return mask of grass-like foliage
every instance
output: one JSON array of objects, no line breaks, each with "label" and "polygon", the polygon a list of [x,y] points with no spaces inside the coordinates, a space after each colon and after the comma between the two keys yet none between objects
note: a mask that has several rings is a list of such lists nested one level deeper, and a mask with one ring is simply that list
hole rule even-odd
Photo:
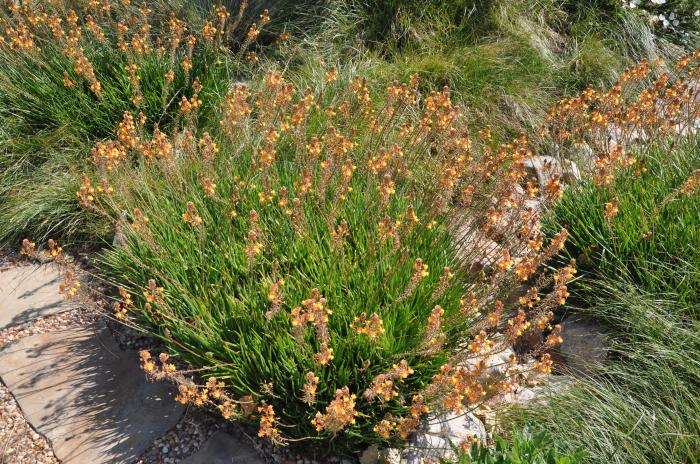
[{"label": "grass-like foliage", "polygon": [[545,430],[535,431],[529,426],[521,430],[515,430],[508,440],[496,435],[493,447],[478,446],[472,447],[469,453],[460,458],[459,464],[576,464],[583,463],[585,455],[580,449],[571,454],[562,453],[558,451],[549,433]]},{"label": "grass-like foliage", "polygon": [[700,463],[700,406],[697,400],[700,390],[697,380],[700,375],[700,328],[697,317],[688,318],[686,314],[699,314],[697,305],[680,303],[669,294],[659,297],[621,279],[615,281],[607,279],[587,282],[599,290],[583,313],[607,323],[613,330],[611,360],[591,378],[582,380],[568,390],[551,397],[549,405],[527,411],[526,420],[535,420],[550,432],[556,441],[572,449],[583,446],[591,462],[630,463],[669,462]]},{"label": "grass-like foliage", "polygon": [[[598,188],[593,181],[586,182],[566,193],[554,211],[555,223],[551,224],[552,230],[564,223],[572,232],[567,249],[571,256],[576,258],[582,270],[614,278],[622,271],[647,291],[656,294],[675,294],[684,302],[695,303],[699,302],[700,274],[697,267],[700,262],[700,230],[697,223],[700,216],[700,198],[697,194],[697,185],[700,180],[700,148],[694,137],[675,146],[651,147],[638,157],[643,172],[637,172],[633,169],[621,175],[605,188]],[[612,207],[618,210],[611,218]]]},{"label": "grass-like foliage", "polygon": [[[686,129],[697,120],[697,67],[684,58],[674,68],[684,77],[678,81],[664,73],[633,98],[624,84],[603,95],[592,90],[579,98],[567,100],[551,113],[551,123],[564,150],[569,143],[586,144],[595,156],[593,179],[567,191],[546,222],[545,230],[567,224],[573,231],[567,250],[585,271],[573,286],[577,312],[607,326],[610,350],[606,364],[591,368],[591,377],[579,379],[572,387],[549,397],[547,405],[528,408],[515,423],[533,420],[550,432],[557,443],[571,450],[583,446],[591,462],[630,463],[669,462],[700,463],[700,413],[698,409],[700,336],[698,297],[700,290],[699,222],[700,218],[700,163],[697,137]],[[623,83],[648,77],[651,69],[645,63],[625,74]]]},{"label": "grass-like foliage", "polygon": [[[540,358],[533,367],[487,375],[487,360],[525,333],[547,328],[554,308],[566,299],[566,284],[575,271],[569,267],[541,275],[521,300],[510,296],[514,282],[527,280],[564,245],[565,230],[546,246],[541,242],[537,214],[525,206],[526,193],[516,187],[524,179],[523,159],[529,152],[525,138],[498,148],[486,130],[473,139],[463,127],[463,117],[446,89],[423,97],[415,90],[416,82],[389,85],[381,106],[374,106],[363,79],[338,80],[336,68],[330,68],[320,89],[299,91],[280,74],[269,70],[253,89],[239,84],[230,89],[220,115],[221,129],[195,136],[197,108],[183,107],[183,127],[168,137],[161,131],[150,136],[128,117],[121,123],[117,140],[96,144],[91,156],[99,178],[84,178],[78,195],[85,208],[114,219],[125,245],[106,252],[103,265],[121,288],[114,315],[140,325],[163,340],[173,355],[196,371],[176,371],[165,354],[159,362],[142,352],[142,366],[155,379],[171,379],[180,385],[180,401],[216,407],[225,417],[259,421],[260,434],[278,442],[293,440],[331,441],[341,448],[405,439],[431,410],[463,411],[509,389],[513,376],[547,372],[552,364],[544,349],[559,340],[555,332],[533,351]],[[559,195],[556,182],[547,189],[551,199]]]},{"label": "grass-like foliage", "polygon": [[[4,127],[0,136],[0,200],[7,205],[0,212],[0,241],[14,240],[29,229],[36,238],[59,234],[75,239],[99,236],[105,232],[104,224],[94,224],[95,217],[78,213],[72,187],[79,184],[80,177],[73,165],[89,151],[92,141],[111,136],[126,110],[133,111],[164,129],[172,124],[184,91],[189,90],[197,77],[206,88],[199,96],[203,102],[215,101],[225,93],[226,83],[244,76],[248,66],[245,57],[267,19],[259,19],[250,36],[243,34],[242,43],[233,39],[240,22],[238,16],[220,8],[208,12],[156,2],[140,5],[123,2],[106,3],[94,2],[76,10],[63,2],[4,7],[0,12],[3,34],[0,38],[0,124]],[[219,52],[222,47],[230,49],[231,53]]]}]

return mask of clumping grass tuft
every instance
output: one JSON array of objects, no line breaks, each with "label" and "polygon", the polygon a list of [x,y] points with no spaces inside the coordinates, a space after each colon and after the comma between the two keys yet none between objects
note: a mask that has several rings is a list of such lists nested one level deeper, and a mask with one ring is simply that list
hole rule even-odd
[{"label": "clumping grass tuft", "polygon": [[[330,67],[317,91],[298,89],[273,69],[250,86],[238,84],[229,91],[220,114],[221,125],[210,133],[197,132],[196,109],[183,109],[183,127],[172,134],[120,133],[119,141],[134,136],[139,142],[116,158],[103,148],[116,141],[99,142],[92,153],[97,175],[82,178],[79,195],[83,207],[113,219],[125,245],[104,252],[104,270],[121,290],[113,305],[116,317],[138,325],[163,340],[174,359],[193,369],[176,370],[166,353],[157,361],[149,352],[142,352],[142,366],[151,378],[177,382],[180,401],[213,408],[226,418],[259,423],[259,434],[279,443],[299,441],[355,451],[373,443],[400,444],[428,417],[441,410],[464,411],[508,390],[512,376],[547,373],[552,361],[542,350],[558,341],[556,333],[534,348],[535,363],[516,371],[487,375],[485,362],[526,332],[546,329],[554,307],[566,300],[566,284],[576,271],[567,265],[553,274],[545,271],[522,300],[511,296],[514,283],[528,279],[564,245],[566,230],[545,246],[539,238],[537,214],[525,206],[525,194],[516,187],[524,179],[523,159],[529,152],[525,137],[499,147],[486,129],[473,139],[463,124],[463,117],[447,89],[424,96],[417,91],[417,80],[389,85],[381,105],[374,104],[364,78],[339,79],[336,67]],[[549,201],[559,192],[553,186]]]},{"label": "clumping grass tuft", "polygon": [[[0,137],[0,200],[4,205],[0,230],[0,242],[15,241],[23,232],[31,230],[36,237],[52,235],[74,240],[85,238],[103,227],[88,227],[94,218],[80,216],[73,187],[79,181],[75,170],[87,157],[92,141],[112,136],[125,111],[132,111],[164,130],[172,124],[184,91],[191,91],[196,78],[207,89],[198,94],[203,103],[214,102],[227,92],[228,82],[241,78],[249,67],[243,55],[256,42],[239,43],[229,40],[231,30],[207,33],[206,24],[218,24],[216,13],[153,2],[151,10],[144,6],[116,4],[107,9],[100,5],[86,7],[75,11],[59,4],[0,8],[0,18],[6,26],[0,47],[0,123],[3,128]],[[224,44],[231,47],[231,53],[221,53],[219,49]],[[177,18],[176,13],[191,19],[191,24]],[[200,117],[203,122],[208,118],[204,112]]]},{"label": "clumping grass tuft", "polygon": [[556,442],[570,449],[583,446],[591,462],[638,464],[653,462],[700,463],[700,388],[697,381],[700,376],[700,327],[697,317],[687,318],[687,314],[699,314],[697,304],[681,303],[670,294],[659,297],[632,283],[607,278],[587,282],[598,291],[589,301],[591,305],[579,310],[584,314],[605,322],[612,329],[610,361],[597,369],[591,378],[581,379],[567,390],[550,397],[547,405],[525,410],[515,422],[534,420],[540,426],[549,431]]},{"label": "clumping grass tuft", "polygon": [[[593,181],[585,182],[567,192],[554,209],[552,219],[544,228],[554,231],[563,224],[573,231],[567,247],[568,254],[576,259],[582,271],[615,279],[621,271],[647,291],[658,295],[675,294],[682,302],[695,303],[699,302],[700,274],[697,267],[700,262],[700,231],[697,225],[700,214],[700,198],[695,191],[683,192],[684,185],[695,177],[700,166],[700,148],[694,136],[674,146],[663,144],[648,147],[638,160],[644,171],[638,174],[634,168],[616,178],[614,182],[604,188],[597,187]],[[612,220],[606,212],[605,204],[614,206],[618,211]]]}]

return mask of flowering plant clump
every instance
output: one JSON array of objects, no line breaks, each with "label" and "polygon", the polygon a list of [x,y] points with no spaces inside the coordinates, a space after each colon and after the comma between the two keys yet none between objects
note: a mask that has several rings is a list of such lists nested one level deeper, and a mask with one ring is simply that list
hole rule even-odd
[{"label": "flowering plant clump", "polygon": [[[73,134],[91,139],[109,136],[127,111],[133,112],[133,118],[120,129],[123,133],[117,144],[94,147],[94,155],[110,166],[119,159],[124,149],[133,149],[134,137],[143,127],[143,120],[158,121],[161,129],[176,122],[173,118],[188,117],[186,109],[194,110],[202,103],[217,98],[214,83],[245,73],[249,66],[243,55],[255,52],[257,36],[270,19],[266,12],[250,25],[244,39],[240,39],[237,29],[242,27],[247,2],[241,2],[239,10],[233,14],[222,6],[216,6],[208,13],[192,14],[188,9],[160,5],[155,11],[146,4],[128,1],[104,1],[70,2],[59,0],[47,2],[7,2],[0,9],[0,56],[5,67],[0,78],[5,87],[0,99],[2,111],[21,108],[24,120],[35,128],[51,128],[65,124]],[[195,86],[195,75],[208,85],[194,100],[182,99],[183,91],[190,93]]]},{"label": "flowering plant clump", "polygon": [[[132,149],[141,130],[154,131],[156,122],[160,131],[166,131],[181,118],[191,118],[195,110],[201,123],[213,121],[216,116],[207,112],[219,104],[208,104],[223,98],[229,81],[246,79],[257,65],[247,59],[248,55],[285,47],[283,38],[259,37],[269,21],[268,13],[256,10],[256,15],[246,14],[248,1],[234,2],[232,12],[219,4],[206,11],[198,2],[70,1],[4,1],[0,6],[0,119],[4,128],[2,144],[7,155],[0,158],[0,171],[4,176],[0,202],[7,203],[0,213],[0,240],[14,240],[29,232],[37,238],[60,235],[69,240],[106,239],[111,227],[88,211],[80,208],[69,197],[80,183],[80,170],[73,168],[87,150],[94,148],[94,156],[108,167],[119,161],[125,148]],[[125,122],[118,144],[93,147],[94,141],[112,137],[126,111],[133,115],[129,125]],[[192,100],[197,76],[204,88]],[[151,148],[159,149],[156,140]]]},{"label": "flowering plant clump", "polygon": [[[38,7],[13,4],[3,11],[5,27],[0,46],[19,70],[46,62],[61,69],[41,68],[89,113],[84,130],[97,139],[86,153],[83,174],[75,191],[75,203],[114,224],[115,246],[103,255],[104,271],[119,289],[113,300],[114,317],[161,337],[169,353],[140,352],[141,366],[150,379],[175,382],[178,402],[211,408],[226,419],[257,423],[259,434],[277,444],[306,440],[352,449],[369,443],[401,443],[435,413],[462,413],[512,391],[530,376],[551,373],[554,361],[548,350],[562,341],[561,328],[553,323],[555,309],[569,297],[567,286],[576,272],[573,261],[557,270],[544,266],[565,246],[568,230],[556,230],[548,240],[541,231],[538,206],[556,203],[562,191],[559,177],[551,178],[540,188],[526,178],[525,160],[533,155],[525,134],[508,144],[498,144],[487,127],[475,134],[447,87],[424,95],[418,91],[418,78],[392,83],[380,94],[371,94],[366,79],[329,65],[312,88],[301,87],[273,66],[257,69],[247,84],[231,79],[243,64],[261,65],[252,47],[270,18],[265,10],[237,44],[230,43],[247,3],[243,1],[237,16],[217,5],[203,23],[191,26],[174,15],[156,16],[145,6],[90,1],[85,10],[74,11],[57,2]],[[681,83],[697,82],[696,54],[675,66],[689,76],[680,82],[662,77],[628,106],[620,83],[604,94],[592,90],[553,109],[544,131],[563,149],[587,142],[596,155],[596,179],[604,185],[615,171],[637,164],[628,149],[630,132],[689,130],[681,116],[695,110],[697,87]],[[624,74],[621,82],[644,79],[651,65],[643,63]],[[506,360],[498,356],[524,338],[536,341]],[[80,292],[76,276],[69,273],[61,289],[70,297]],[[604,208],[611,225],[620,211],[613,198]],[[612,124],[624,134],[612,145],[606,134]],[[691,177],[678,194],[695,191],[696,183]],[[50,242],[48,254],[61,256],[60,246]],[[22,250],[29,256],[37,251],[28,239]]]},{"label": "flowering plant clump", "polygon": [[545,128],[562,150],[587,151],[586,168],[592,172],[592,178],[569,190],[555,208],[556,221],[545,222],[545,230],[555,233],[563,222],[571,227],[572,235],[567,244],[567,253],[578,258],[582,267],[587,271],[618,276],[621,270],[649,291],[660,294],[672,292],[683,302],[697,303],[699,279],[695,264],[698,260],[698,231],[693,222],[700,216],[698,193],[700,160],[697,147],[700,124],[700,51],[682,57],[671,65],[643,62],[624,73],[619,82],[608,91],[589,89],[579,96],[563,101],[553,110]]},{"label": "flowering plant clump", "polygon": [[[550,110],[547,119],[540,132],[555,144],[561,154],[585,152],[583,161],[587,168],[593,171],[593,179],[598,186],[609,186],[622,173],[631,172],[637,177],[646,172],[645,154],[653,149],[656,143],[677,144],[682,140],[694,137],[700,127],[700,50],[683,56],[669,66],[660,60],[651,63],[645,60],[625,71],[617,82],[607,90],[597,90],[591,86],[579,95],[562,100]],[[606,213],[614,216],[616,207],[613,202],[606,206]]]},{"label": "flowering plant clump", "polygon": [[[117,139],[100,142],[92,157],[93,176],[84,183],[104,187],[85,198],[85,207],[111,218],[123,236],[123,245],[105,253],[104,268],[130,296],[117,298],[119,318],[146,328],[164,341],[171,354],[194,370],[172,371],[155,363],[147,352],[141,361],[150,378],[171,380],[180,387],[179,401],[211,407],[226,418],[258,422],[259,434],[277,443],[300,440],[331,441],[342,447],[404,441],[432,411],[468,411],[484,401],[511,392],[523,378],[552,370],[548,349],[561,340],[551,323],[554,309],[564,303],[574,267],[545,273],[543,265],[563,247],[567,234],[564,229],[548,243],[540,231],[538,213],[526,202],[524,159],[531,155],[525,135],[507,145],[496,145],[487,129],[472,137],[464,116],[447,88],[423,96],[417,89],[418,79],[390,84],[383,95],[371,95],[362,76],[343,77],[339,69],[331,66],[316,89],[298,88],[281,73],[270,69],[249,85],[231,84],[217,113],[217,124],[202,131],[198,117],[205,107],[181,105],[176,129],[137,131],[134,144],[118,138],[131,130],[117,130]],[[519,359],[513,358],[492,372],[494,358],[524,336],[538,331],[553,332]],[[96,162],[95,156],[119,141],[125,153]],[[205,86],[198,84],[181,101],[193,102]],[[558,185],[551,184],[544,202],[558,198]],[[138,117],[126,113],[119,127],[128,128]],[[525,286],[522,299],[513,288]]]}]

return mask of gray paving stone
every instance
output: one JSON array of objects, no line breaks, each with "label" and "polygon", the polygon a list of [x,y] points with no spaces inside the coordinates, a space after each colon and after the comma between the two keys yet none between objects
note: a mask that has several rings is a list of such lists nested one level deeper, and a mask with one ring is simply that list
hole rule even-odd
[{"label": "gray paving stone", "polygon": [[197,453],[182,461],[182,464],[265,464],[265,460],[262,459],[255,450],[252,443],[241,438],[233,436],[223,431],[219,431],[207,440]]},{"label": "gray paving stone", "polygon": [[173,400],[174,388],[166,383],[148,383],[139,368],[137,352],[122,352],[106,328],[93,326],[35,335],[7,347],[0,354],[0,377],[15,397],[31,425],[50,440],[57,458],[66,464],[132,463],[158,437],[174,426],[182,415],[183,407]]},{"label": "gray paving stone", "polygon": [[0,273],[0,329],[30,321],[39,317],[58,313],[71,308],[70,304],[64,300],[58,288],[64,277],[57,265],[50,264],[45,265],[29,265],[10,268]]}]

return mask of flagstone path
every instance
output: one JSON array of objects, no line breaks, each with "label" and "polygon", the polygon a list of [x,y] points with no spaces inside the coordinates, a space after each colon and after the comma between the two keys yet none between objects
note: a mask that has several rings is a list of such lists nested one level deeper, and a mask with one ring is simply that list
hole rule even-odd
[{"label": "flagstone path", "polygon": [[83,464],[176,462],[213,464],[264,463],[251,443],[220,430],[208,438],[205,433],[194,446],[183,445],[178,458],[166,458],[168,445],[160,445],[165,438],[169,440],[184,428],[183,407],[173,400],[174,386],[163,382],[149,383],[139,368],[137,351],[122,350],[101,318],[88,317],[73,305],[66,303],[57,290],[63,279],[60,268],[51,264],[6,266],[0,269],[0,458],[0,464],[49,463]]}]

